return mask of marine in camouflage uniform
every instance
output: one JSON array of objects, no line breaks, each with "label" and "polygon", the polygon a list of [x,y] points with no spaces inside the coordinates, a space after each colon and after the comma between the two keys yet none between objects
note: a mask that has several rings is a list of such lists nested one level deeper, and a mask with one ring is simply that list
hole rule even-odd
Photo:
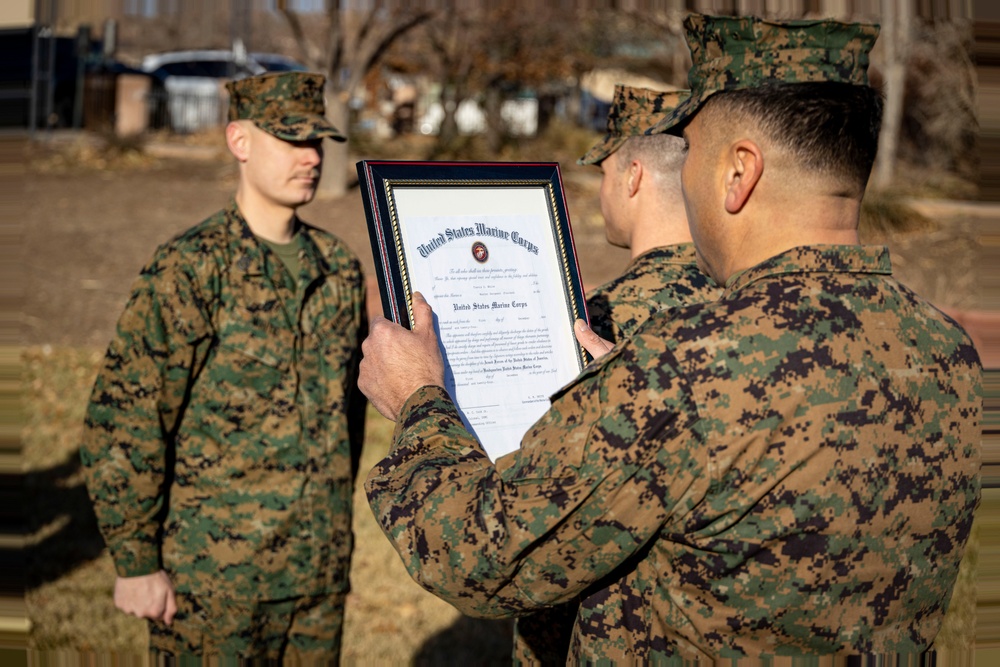
[{"label": "marine in camouflage uniform", "polygon": [[[412,332],[378,320],[366,344],[359,383],[378,409],[397,418],[392,449],[370,474],[365,487],[373,512],[418,583],[472,616],[514,617],[583,597],[570,648],[570,662],[730,664],[732,659],[788,655],[915,654],[927,649],[941,624],[979,499],[981,367],[971,340],[958,325],[893,278],[886,248],[818,242],[788,248],[726,275],[720,300],[653,314],[631,337],[588,366],[578,378],[553,396],[551,409],[524,436],[520,449],[492,463],[461,420],[432,367],[411,378],[391,378],[385,371],[435,349],[430,309],[416,300]],[[854,88],[877,109],[864,72],[877,27],[828,21],[768,22],[753,18],[693,17],[684,22],[693,53],[692,98],[657,129],[683,128],[692,144],[687,166],[729,146],[727,138],[711,148],[702,146],[706,99],[721,91],[831,83]],[[727,220],[740,227],[778,223],[813,230],[814,218],[853,209],[855,226],[864,180],[844,203],[804,197],[791,220],[757,220],[736,201]],[[702,194],[684,173],[689,203],[715,207],[691,221],[694,228],[719,219],[719,183]],[[788,184],[759,181],[733,196],[772,197]],[[745,178],[763,149],[747,140],[741,147]],[[849,183],[826,175],[802,183],[837,188]],[[724,249],[725,237],[698,244],[699,255]],[[864,130],[870,170],[876,125]]]},{"label": "marine in camouflage uniform", "polygon": [[[87,412],[81,456],[99,524],[112,555],[120,581],[165,571],[177,594],[177,612],[171,623],[151,621],[152,646],[166,653],[285,657],[295,654],[336,662],[352,547],[352,496],[363,437],[366,400],[356,387],[360,345],[367,332],[364,279],[356,256],[337,238],[296,218],[294,203],[285,206],[292,244],[272,244],[252,231],[253,219],[237,203],[248,188],[243,171],[236,201],[159,249],[135,284],[95,384]],[[318,179],[317,151],[322,137],[344,138],[323,116],[323,76],[288,72],[229,83],[232,122],[250,121],[263,132],[256,141],[274,142],[290,151],[312,151],[305,170]],[[309,179],[299,179],[306,199],[311,198]],[[286,174],[274,172],[274,183],[283,184]]]},{"label": "marine in camouflage uniform", "polygon": [[[717,298],[721,290],[698,267],[680,189],[680,169],[683,158],[682,139],[663,135],[647,136],[643,134],[688,95],[688,91],[658,91],[617,84],[608,116],[606,135],[578,160],[579,165],[597,165],[602,169],[601,204],[610,243],[630,248],[632,259],[623,274],[593,290],[586,298],[591,327],[598,335],[614,343],[625,340],[655,312]],[[575,601],[518,618],[514,638],[514,664],[552,664],[565,662],[579,604]],[[631,205],[621,205],[621,199],[629,200]]]},{"label": "marine in camouflage uniform", "polygon": [[[622,213],[618,207],[601,202],[606,217],[631,218],[624,220],[607,220],[609,239],[614,245],[624,245],[631,250],[631,262],[623,274],[597,288],[588,295],[587,305],[593,330],[605,339],[616,342],[624,339],[651,315],[659,310],[715,298],[719,294],[716,286],[697,266],[694,246],[691,240],[680,190],[680,147],[659,144],[643,146],[643,142],[682,141],[678,138],[643,135],[688,95],[688,91],[663,92],[618,84],[608,116],[606,136],[578,160],[579,164],[601,165],[605,180],[611,179],[611,189],[622,187],[616,173],[627,171],[634,160],[644,161],[644,177],[633,191],[637,194],[644,186],[655,213]],[[601,199],[614,198],[614,194],[602,182]],[[663,153],[677,156],[664,158]]]}]

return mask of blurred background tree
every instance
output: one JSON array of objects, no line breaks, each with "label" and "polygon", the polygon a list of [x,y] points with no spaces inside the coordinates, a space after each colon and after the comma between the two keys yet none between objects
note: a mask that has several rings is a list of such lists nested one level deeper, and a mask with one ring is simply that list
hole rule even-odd
[{"label": "blurred background tree", "polygon": [[[367,8],[361,8],[361,4],[338,0],[328,0],[324,18],[311,15],[304,21],[299,12],[290,9],[286,0],[277,0],[277,9],[286,20],[296,43],[297,55],[310,70],[322,72],[327,75],[327,116],[334,125],[349,137],[351,132],[349,105],[356,97],[367,74],[378,65],[394,42],[411,30],[434,16],[433,12],[412,8],[414,3],[401,2],[385,3],[367,3]],[[324,178],[320,188],[328,195],[341,196],[346,192],[349,163],[347,143],[327,142]]]},{"label": "blurred background tree", "polygon": [[[498,158],[506,145],[544,133],[552,120],[598,129],[607,100],[594,95],[594,81],[602,73],[674,87],[685,87],[689,58],[681,23],[689,10],[723,14],[752,14],[770,18],[833,18],[882,22],[883,32],[873,52],[871,78],[886,93],[886,115],[874,185],[880,189],[921,187],[945,196],[975,197],[979,176],[973,22],[965,2],[918,0],[794,0],[778,3],[761,0],[665,0],[659,3],[613,2],[494,3],[457,0],[411,2],[380,0],[233,0],[208,6],[193,0],[90,0],[86,2],[52,1],[56,32],[70,33],[85,22],[96,25],[113,19],[118,27],[116,57],[133,66],[147,53],[190,48],[230,48],[239,39],[249,51],[279,52],[302,62],[307,68],[328,74],[329,116],[358,146],[400,135],[430,133],[437,139],[426,157],[462,157],[464,151],[492,152]],[[344,193],[351,180],[350,145],[329,145],[326,194]],[[512,121],[513,102],[537,104],[530,131]],[[460,118],[472,108],[482,118],[470,130]]]}]

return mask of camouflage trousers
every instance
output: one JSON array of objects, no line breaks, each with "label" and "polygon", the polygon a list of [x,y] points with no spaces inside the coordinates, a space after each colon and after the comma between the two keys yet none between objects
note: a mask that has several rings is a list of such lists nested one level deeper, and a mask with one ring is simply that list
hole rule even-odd
[{"label": "camouflage trousers", "polygon": [[149,622],[152,665],[160,667],[263,665],[303,666],[338,665],[346,594],[334,594],[275,601],[250,601],[177,593],[177,613],[170,627],[161,622]]}]

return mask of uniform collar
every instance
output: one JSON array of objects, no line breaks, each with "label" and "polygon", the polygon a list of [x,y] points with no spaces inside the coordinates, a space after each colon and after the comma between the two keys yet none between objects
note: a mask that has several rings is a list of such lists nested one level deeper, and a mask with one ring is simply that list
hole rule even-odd
[{"label": "uniform collar", "polygon": [[[240,211],[234,198],[225,210],[227,230],[230,241],[231,261],[236,270],[246,275],[266,275],[264,253],[260,244]],[[296,218],[299,240],[300,275],[296,278],[307,284],[320,277],[336,272],[337,266],[332,251],[326,244],[319,244],[315,231],[311,226]]]},{"label": "uniform collar", "polygon": [[891,275],[892,271],[888,248],[883,246],[839,245],[817,245],[793,248],[732,276],[726,283],[725,294],[729,295],[742,289],[755,281],[781,275],[801,273],[861,273]]},{"label": "uniform collar", "polygon": [[659,246],[646,251],[634,258],[629,265],[636,265],[654,262],[667,262],[687,264],[695,263],[697,259],[694,243],[682,243],[665,246]]}]

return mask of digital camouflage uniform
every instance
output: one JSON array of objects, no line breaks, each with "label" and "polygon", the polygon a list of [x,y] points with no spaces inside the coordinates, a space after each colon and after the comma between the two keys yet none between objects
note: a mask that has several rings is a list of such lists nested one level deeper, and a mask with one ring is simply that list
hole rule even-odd
[{"label": "digital camouflage uniform", "polygon": [[697,303],[714,298],[721,292],[713,281],[697,267],[694,243],[685,243],[651,249],[633,259],[622,275],[595,289],[588,297],[587,302],[591,328],[602,338],[616,343],[625,339],[654,313],[690,303]]},{"label": "digital camouflage uniform", "polygon": [[[389,455],[372,470],[365,486],[374,514],[416,581],[471,616],[519,616],[582,597],[570,647],[569,662],[663,662],[680,659],[720,665],[744,656],[916,653],[926,649],[937,633],[954,584],[979,496],[981,367],[971,340],[957,324],[893,279],[886,248],[847,245],[796,247],[730,277],[720,300],[653,314],[637,331],[552,397],[552,407],[524,436],[520,449],[491,463],[441,387],[423,387],[410,396],[400,412]],[[758,60],[785,64],[758,68],[759,80],[849,80],[864,68],[877,28],[828,22],[791,22],[783,27],[753,18],[721,19],[695,17],[686,22],[694,54],[692,99],[708,97],[698,86],[726,84]],[[797,67],[815,56],[826,68]],[[731,37],[723,52],[712,46]]]},{"label": "digital camouflage uniform", "polygon": [[[588,296],[587,305],[591,327],[600,337],[615,343],[623,341],[653,314],[659,311],[718,298],[720,291],[713,281],[697,267],[695,249],[692,242],[651,249],[634,258],[623,274],[593,290]],[[640,136],[688,95],[688,91],[662,92],[618,84],[615,90],[607,121],[607,134],[579,160],[578,164],[599,164],[632,137]],[[565,662],[579,604],[575,601],[518,618],[515,627],[513,656],[515,664],[552,664]]]},{"label": "digital camouflage uniform", "polygon": [[[714,298],[719,292],[713,281],[697,267],[694,244],[686,243],[648,250],[632,260],[622,275],[593,290],[587,300],[592,329],[603,338],[615,342],[623,340],[652,314],[660,310]],[[617,84],[609,113],[606,136],[577,161],[580,165],[599,164],[633,137],[640,137],[689,95],[689,91],[657,91]]]},{"label": "digital camouflage uniform", "polygon": [[[586,299],[592,330],[604,339],[617,343],[626,339],[653,314],[683,305],[716,299],[720,291],[713,281],[696,266],[694,244],[686,243],[651,249],[635,258],[622,275],[595,289]],[[514,637],[514,663],[523,665],[561,663],[565,661],[578,605],[574,602],[539,611],[517,619]]]},{"label": "digital camouflage uniform", "polygon": [[[697,267],[694,244],[687,243],[648,250],[632,260],[622,275],[597,288],[588,296],[587,305],[593,330],[601,337],[617,343],[629,335],[653,313],[663,309],[706,300],[717,296],[718,290],[713,281]],[[633,137],[640,137],[689,95],[689,91],[657,91],[617,84],[609,113],[606,136],[577,161],[580,165],[599,164]]]},{"label": "digital camouflage uniform", "polygon": [[728,90],[738,90],[774,83],[837,82],[858,85],[868,85],[867,71],[870,51],[879,33],[878,25],[818,20],[775,22],[752,17],[733,18],[692,14],[684,19],[685,36],[693,63],[688,76],[690,94],[659,119],[646,133],[674,132],[714,94]]},{"label": "digital camouflage uniform", "polygon": [[[626,339],[653,314],[683,305],[716,299],[721,290],[696,265],[694,244],[686,243],[651,249],[635,258],[622,275],[595,289],[587,298],[591,329],[604,339],[617,343]],[[517,619],[514,637],[514,663],[523,665],[562,663],[566,658],[578,603],[569,603],[537,612]]]},{"label": "digital camouflage uniform", "polygon": [[606,133],[603,139],[595,144],[586,154],[576,161],[581,165],[597,165],[620,148],[629,138],[645,134],[682,101],[688,97],[690,91],[658,91],[649,89],[616,84],[612,101],[607,118]]},{"label": "digital camouflage uniform", "polygon": [[975,348],[955,323],[891,278],[887,250],[852,246],[816,246],[781,254],[731,279],[721,300],[658,314],[554,397],[551,409],[523,438],[520,449],[491,464],[443,389],[425,386],[408,399],[399,418],[390,454],[370,473],[366,488],[374,513],[416,581],[471,616],[514,616],[583,596],[570,648],[571,661],[655,661],[674,656],[710,658],[790,653],[911,652],[925,649],[937,632],[958,571],[979,491],[980,366]]},{"label": "digital camouflage uniform", "polygon": [[[81,456],[98,520],[120,576],[131,577],[166,570],[180,598],[175,627],[204,633],[219,628],[199,627],[198,614],[216,600],[247,601],[333,596],[342,603],[349,586],[348,572],[352,548],[352,496],[364,430],[365,399],[356,386],[361,343],[367,332],[364,282],[358,260],[339,238],[296,219],[299,272],[295,277],[254,235],[234,203],[160,248],[137,280],[97,379],[87,412]],[[255,84],[275,90],[274,76],[238,82],[233,98],[250,94]],[[330,136],[320,123],[299,116],[300,136]],[[322,77],[299,75],[276,82],[300,91],[296,85]],[[260,99],[279,107],[266,93]]]}]

